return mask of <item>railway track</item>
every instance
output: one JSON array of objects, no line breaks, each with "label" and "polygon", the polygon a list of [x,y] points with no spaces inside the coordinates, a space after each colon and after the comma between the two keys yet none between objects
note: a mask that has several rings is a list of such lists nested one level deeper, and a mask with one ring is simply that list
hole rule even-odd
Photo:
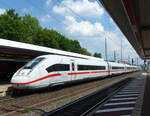
[{"label": "railway track", "polygon": [[109,99],[102,104],[97,107],[96,109],[89,113],[87,113],[87,116],[99,116],[97,115],[104,116],[130,116],[132,115],[135,108],[135,105],[139,96],[141,92],[141,88],[145,85],[143,85],[144,79],[137,79],[135,80],[127,85],[127,86],[120,90],[114,95]]},{"label": "railway track", "polygon": [[9,101],[14,99],[16,98],[7,97],[3,97],[5,98],[1,98],[0,101],[1,102]]},{"label": "railway track", "polygon": [[85,115],[92,116],[118,116],[122,115],[129,116],[131,115],[134,108],[134,106],[138,97],[140,93],[141,88],[143,83],[143,79],[134,79],[134,80],[130,78],[130,79],[123,80],[123,81],[106,88],[100,91],[98,91],[88,96],[82,98],[63,106],[59,108],[44,114],[43,116],[81,116],[87,116]]},{"label": "railway track", "polygon": [[[7,115],[5,116],[14,115],[21,115],[25,113],[26,112],[34,112],[34,110],[39,110],[43,115],[43,113],[48,111],[50,109],[46,110],[41,107],[45,105],[50,106],[53,104],[55,104],[56,107],[52,107],[52,109],[56,108],[61,106],[61,104],[57,106],[56,105],[58,101],[62,102],[63,99],[70,99],[70,97],[74,98],[73,97],[79,94],[84,93],[88,91],[95,91],[100,87],[104,85],[106,86],[107,85],[112,84],[120,80],[126,78],[124,77],[128,75],[123,75],[125,76],[120,76],[112,78],[108,78],[103,80],[95,81],[88,83],[81,84],[56,90],[57,91],[49,91],[42,93],[35,93],[32,95],[23,96],[15,98],[11,98],[7,97],[7,98],[0,99],[0,115]],[[140,73],[136,73],[134,74],[130,74],[127,76],[136,75]],[[62,104],[63,106],[66,102],[63,104]],[[77,97],[76,99],[78,99]]]}]

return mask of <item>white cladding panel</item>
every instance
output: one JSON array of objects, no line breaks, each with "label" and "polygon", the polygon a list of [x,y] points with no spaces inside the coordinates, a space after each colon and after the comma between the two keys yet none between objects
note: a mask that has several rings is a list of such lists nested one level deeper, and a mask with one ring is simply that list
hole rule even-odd
[{"label": "white cladding panel", "polygon": [[113,74],[120,74],[126,71],[124,70],[126,69],[112,69],[113,66],[118,67],[125,67],[125,64],[113,62],[109,62],[109,63],[111,67],[111,71],[110,72],[111,76]]}]

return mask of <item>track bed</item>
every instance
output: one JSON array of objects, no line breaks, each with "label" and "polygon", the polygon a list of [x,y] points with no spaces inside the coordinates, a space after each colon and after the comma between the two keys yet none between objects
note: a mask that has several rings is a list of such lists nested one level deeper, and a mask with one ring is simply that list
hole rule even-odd
[{"label": "track bed", "polygon": [[134,77],[134,76],[139,74],[139,72],[135,72],[137,73],[133,73],[119,76],[111,78],[104,79],[102,80],[94,81],[86,83],[76,85],[68,87],[64,87],[60,89],[53,91],[47,91],[38,93],[38,92],[33,94],[19,97],[11,98],[13,97],[1,98],[0,101],[0,114],[3,115],[40,115],[48,111],[52,110],[61,106],[65,104],[78,99],[91,93],[104,88],[117,82],[128,77]]}]

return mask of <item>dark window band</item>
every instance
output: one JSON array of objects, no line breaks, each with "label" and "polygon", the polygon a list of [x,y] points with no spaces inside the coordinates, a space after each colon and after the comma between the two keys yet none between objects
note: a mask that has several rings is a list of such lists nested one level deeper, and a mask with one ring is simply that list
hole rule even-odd
[{"label": "dark window band", "polygon": [[46,69],[49,74],[49,72],[60,71],[69,71],[70,69],[70,68],[69,64],[55,64],[47,68]]},{"label": "dark window band", "polygon": [[87,65],[78,65],[77,68],[78,66],[78,70],[105,70],[105,66],[99,66]]},{"label": "dark window band", "polygon": [[127,69],[137,69],[134,67],[127,67]]},{"label": "dark window band", "polygon": [[[48,73],[56,71],[69,71],[70,69],[70,68],[69,64],[55,64],[47,68],[46,69]],[[107,68],[104,66],[100,66],[86,65],[78,65],[77,68],[78,66],[78,70],[104,70]]]},{"label": "dark window band", "polygon": [[112,69],[124,69],[124,67],[120,67],[112,66]]}]

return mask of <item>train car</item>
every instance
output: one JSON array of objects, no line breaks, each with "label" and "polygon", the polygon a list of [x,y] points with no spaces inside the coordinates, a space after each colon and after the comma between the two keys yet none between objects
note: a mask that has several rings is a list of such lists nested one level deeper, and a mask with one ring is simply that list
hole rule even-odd
[{"label": "train car", "polygon": [[140,68],[139,66],[132,66],[132,72],[138,71]]},{"label": "train car", "polygon": [[140,70],[140,67],[138,66],[131,65],[127,65],[126,68],[126,72],[134,72]]},{"label": "train car", "polygon": [[115,75],[122,74],[126,72],[125,69],[125,64],[113,62],[108,62],[110,67],[110,75]]},{"label": "train car", "polygon": [[132,72],[133,70],[132,65],[127,65],[126,68],[126,72]]},{"label": "train car", "polygon": [[11,80],[12,85],[13,83],[14,88],[25,89],[30,89],[41,88],[55,85],[62,84],[73,81],[86,79],[90,78],[103,77],[108,76],[109,70],[108,72],[107,62],[97,58],[92,59],[80,58],[71,57],[58,55],[45,55],[36,58],[30,62],[28,63],[16,72],[13,76]]}]

